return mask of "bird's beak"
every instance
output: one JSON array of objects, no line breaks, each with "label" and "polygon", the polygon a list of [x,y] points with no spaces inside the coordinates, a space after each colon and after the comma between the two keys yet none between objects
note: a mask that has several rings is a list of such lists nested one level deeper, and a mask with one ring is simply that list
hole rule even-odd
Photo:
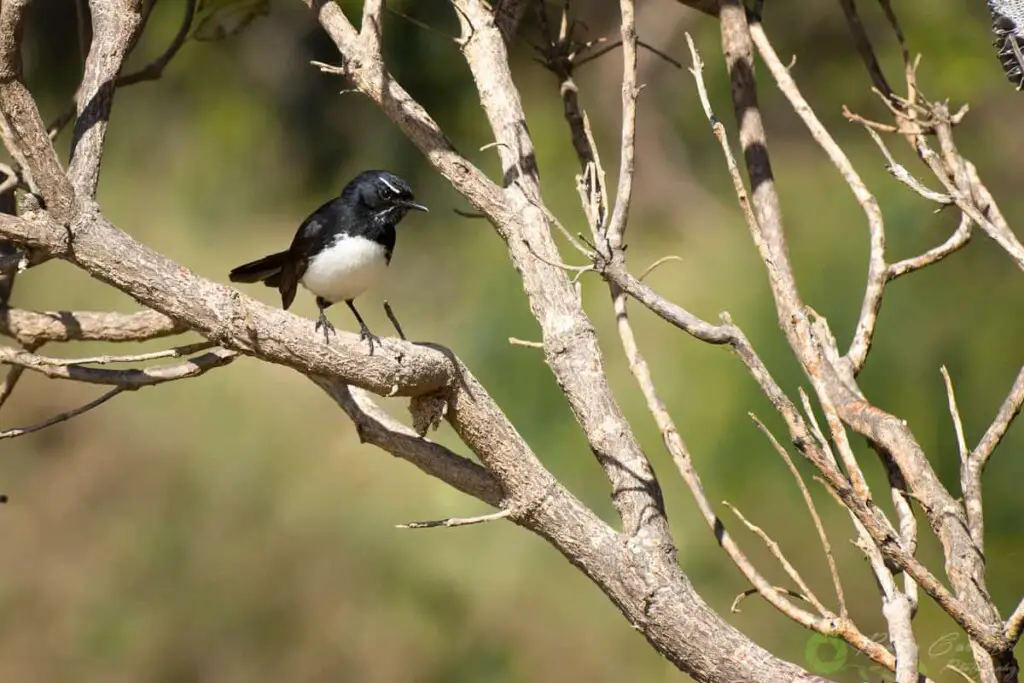
[{"label": "bird's beak", "polygon": [[425,206],[421,204],[412,201],[408,201],[403,204],[406,208],[425,212],[429,212],[429,209]]}]

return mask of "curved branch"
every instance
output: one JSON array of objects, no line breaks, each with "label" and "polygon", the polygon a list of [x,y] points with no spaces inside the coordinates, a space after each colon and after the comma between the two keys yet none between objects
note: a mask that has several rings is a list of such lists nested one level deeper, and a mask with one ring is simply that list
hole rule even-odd
[{"label": "curved branch", "polygon": [[496,479],[483,467],[437,443],[419,435],[387,414],[362,390],[353,388],[328,377],[315,375],[308,377],[340,406],[352,420],[362,443],[369,443],[411,463],[426,473],[447,483],[457,489],[495,507],[500,505],[504,495]]},{"label": "curved branch", "polygon": [[25,346],[36,346],[48,342],[83,341],[138,342],[180,334],[188,330],[188,326],[156,311],[143,311],[131,314],[110,312],[74,311],[55,311],[41,312],[12,308],[0,308],[0,335],[9,336]]}]

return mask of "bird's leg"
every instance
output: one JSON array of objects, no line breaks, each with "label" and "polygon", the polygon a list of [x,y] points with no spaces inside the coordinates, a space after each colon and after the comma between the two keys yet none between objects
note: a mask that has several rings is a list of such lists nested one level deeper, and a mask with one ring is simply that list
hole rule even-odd
[{"label": "bird's leg", "polygon": [[384,309],[389,319],[392,323],[400,338],[405,342],[407,339],[388,301],[386,299],[383,304]]},{"label": "bird's leg", "polygon": [[325,343],[329,343],[329,335],[336,332],[335,328],[326,316],[325,310],[333,304],[320,297],[317,297],[316,301],[319,311],[319,316],[314,331],[318,331],[322,326],[324,333]]},{"label": "bird's leg", "polygon": [[374,343],[380,345],[380,339],[370,331],[357,310],[352,300],[347,300],[346,303],[356,318],[360,326],[360,338],[368,341],[371,356],[373,353]]}]

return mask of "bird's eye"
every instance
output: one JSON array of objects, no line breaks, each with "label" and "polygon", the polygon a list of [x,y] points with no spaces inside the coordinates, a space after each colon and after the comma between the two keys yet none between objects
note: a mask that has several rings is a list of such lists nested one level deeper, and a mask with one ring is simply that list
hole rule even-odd
[{"label": "bird's eye", "polygon": [[396,193],[391,189],[387,187],[384,187],[379,189],[379,196],[383,199],[389,201],[395,199]]}]

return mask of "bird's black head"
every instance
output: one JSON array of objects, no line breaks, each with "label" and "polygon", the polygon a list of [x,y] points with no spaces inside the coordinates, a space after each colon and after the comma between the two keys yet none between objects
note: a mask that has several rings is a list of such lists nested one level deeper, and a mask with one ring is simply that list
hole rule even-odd
[{"label": "bird's black head", "polygon": [[412,190],[406,181],[394,174],[384,170],[372,170],[362,172],[351,181],[342,192],[342,197],[356,206],[361,213],[369,214],[373,219],[397,224],[409,210],[429,211],[426,207],[416,202]]}]

